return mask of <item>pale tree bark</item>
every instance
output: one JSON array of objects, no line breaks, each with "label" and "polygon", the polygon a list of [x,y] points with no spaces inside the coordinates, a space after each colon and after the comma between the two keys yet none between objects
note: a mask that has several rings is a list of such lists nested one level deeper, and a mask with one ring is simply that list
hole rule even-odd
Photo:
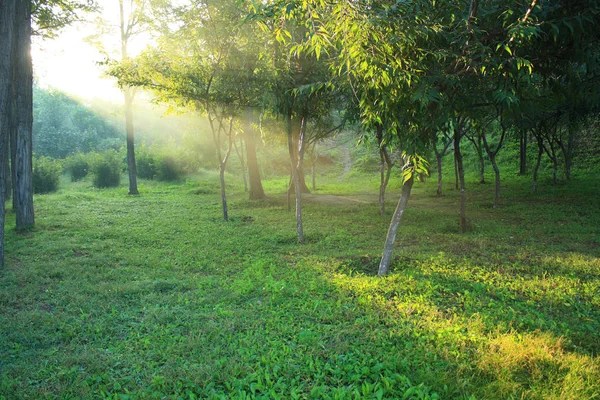
[{"label": "pale tree bark", "polygon": [[252,126],[251,122],[254,116],[252,108],[247,108],[245,112],[245,119],[244,117],[245,124],[243,133],[246,146],[246,156],[248,173],[249,187],[249,198],[252,200],[260,199],[265,197],[265,195],[261,180],[256,150],[256,133]]},{"label": "pale tree bark", "polygon": [[0,167],[0,267],[5,266],[5,240],[4,236],[5,226],[5,196],[7,184],[10,174],[6,167],[9,154],[9,146],[11,105],[11,90],[13,59],[13,42],[15,7],[15,0],[0,0],[0,7],[0,46],[0,156],[3,157]]},{"label": "pale tree bark", "polygon": [[30,1],[16,1],[16,14],[13,40],[14,62],[13,80],[14,111],[16,128],[12,134],[16,136],[14,140],[15,146],[14,174],[15,180],[13,184],[17,230],[33,228],[35,222],[34,213],[32,177],[32,138],[33,116],[33,72],[31,54],[31,6]]},{"label": "pale tree bark", "polygon": [[[139,194],[137,183],[137,177],[135,155],[135,144],[133,120],[133,110],[132,112],[134,93],[133,88],[127,87],[123,89],[124,97],[124,102],[127,143],[127,159],[129,183],[129,195],[135,195]],[[121,54],[122,60],[128,59],[128,53],[127,48],[129,39],[130,39],[133,27],[131,19],[126,25],[123,0],[119,0],[120,14],[120,26],[121,48]]]},{"label": "pale tree bark", "polygon": [[376,130],[376,135],[378,142],[379,151],[380,155],[380,186],[379,195],[380,215],[383,216],[385,215],[385,194],[387,186],[388,185],[393,165],[390,156],[384,143],[383,142],[383,129],[381,125],[377,125]]},{"label": "pale tree bark", "polygon": [[402,188],[402,194],[392,218],[388,231],[384,247],[382,258],[379,265],[378,276],[382,276],[388,273],[391,265],[392,255],[398,228],[407,205],[414,180],[412,175],[404,184]]},{"label": "pale tree bark", "polygon": [[[207,101],[205,105],[214,143],[216,148],[217,157],[219,162],[219,172],[221,201],[224,221],[228,222],[228,208],[226,194],[225,174],[227,163],[231,154],[233,137],[233,117],[229,117],[229,124],[227,129],[223,125],[223,114],[217,117],[214,117],[218,114],[215,108],[212,112],[210,106]],[[222,155],[221,146],[221,132],[225,133],[228,139],[228,147],[224,156]],[[216,118],[218,121],[218,127],[215,127],[214,122]]]},{"label": "pale tree bark", "polygon": [[302,118],[298,141],[298,161],[296,166],[295,177],[296,212],[298,243],[303,244],[305,240],[304,236],[302,214],[302,187],[300,177],[303,173],[303,162],[305,147],[306,116]]},{"label": "pale tree bark", "polygon": [[244,156],[244,142],[242,137],[240,136],[239,140],[240,138],[239,150],[235,140],[233,140],[233,146],[240,162],[240,166],[243,184],[244,186],[244,192],[248,192],[248,184],[246,174],[246,168]]}]

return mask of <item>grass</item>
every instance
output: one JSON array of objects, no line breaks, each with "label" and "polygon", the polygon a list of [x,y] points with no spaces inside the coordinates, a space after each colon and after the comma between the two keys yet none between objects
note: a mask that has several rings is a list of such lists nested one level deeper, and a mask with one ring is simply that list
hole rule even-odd
[{"label": "grass", "polygon": [[600,399],[600,204],[597,199],[598,177],[576,179],[567,185],[552,186],[543,181],[538,194],[530,194],[530,182],[513,177],[503,188],[503,205],[492,210],[493,185],[469,183],[468,208],[474,232],[463,236],[458,233],[457,193],[448,185],[442,198],[435,197],[435,179],[416,186],[398,236],[392,274],[384,278],[374,277],[387,226],[399,192],[398,179],[391,182],[387,217],[378,216],[377,176],[353,177],[341,184],[336,177],[319,183],[319,191],[305,203],[306,246],[296,245],[294,215],[286,211],[284,192],[288,179],[265,181],[269,200],[249,201],[236,183],[229,188],[231,222],[222,223],[216,175],[207,172],[175,184],[139,181],[140,196],[128,196],[124,188],[95,190],[89,182],[64,183],[59,193],[36,197],[37,228],[23,234],[7,228],[7,267],[0,271],[0,399],[198,399],[203,398],[458,399]]}]

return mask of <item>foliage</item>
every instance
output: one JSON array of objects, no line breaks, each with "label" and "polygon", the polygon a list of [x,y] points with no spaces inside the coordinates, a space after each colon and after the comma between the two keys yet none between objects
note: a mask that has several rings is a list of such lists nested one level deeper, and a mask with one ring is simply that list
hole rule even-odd
[{"label": "foliage", "polygon": [[107,151],[96,156],[92,165],[93,181],[94,185],[98,188],[109,188],[118,186],[120,182],[122,166],[122,162],[117,153],[113,151]]},{"label": "foliage", "polygon": [[33,149],[36,154],[55,158],[63,158],[69,155],[81,152],[86,153],[92,151],[103,151],[107,149],[117,149],[121,141],[121,133],[105,119],[88,108],[65,94],[53,89],[45,90],[34,86],[34,100]]},{"label": "foliage", "polygon": [[80,180],[84,178],[88,175],[90,168],[90,156],[78,153],[65,159],[64,165],[64,169],[70,173],[71,177],[71,181],[75,182]]},{"label": "foliage", "polygon": [[174,156],[163,154],[155,158],[156,172],[156,179],[160,181],[175,181],[181,178],[182,173],[181,168]]},{"label": "foliage", "polygon": [[137,177],[143,179],[148,179],[150,180],[154,178],[156,174],[156,167],[154,157],[145,147],[138,147],[136,157],[136,169]]},{"label": "foliage", "polygon": [[63,169],[60,162],[46,157],[35,157],[33,161],[33,169],[32,180],[34,193],[38,194],[42,194],[54,192],[58,190],[59,182]]},{"label": "foliage", "polygon": [[[456,192],[446,183],[444,199],[435,196],[436,182],[415,183],[414,194],[398,234],[400,243],[391,274],[383,279],[374,277],[387,221],[377,217],[377,177],[362,176],[342,181],[337,176],[321,183],[323,195],[306,198],[307,244],[298,248],[283,197],[289,179],[265,183],[270,198],[264,202],[248,201],[239,186],[234,186],[229,200],[238,211],[227,225],[220,221],[218,174],[212,172],[176,185],[145,181],[143,198],[133,199],[118,189],[95,190],[73,183],[58,193],[36,198],[39,228],[25,236],[13,232],[14,216],[8,214],[7,265],[0,275],[0,350],[3,355],[0,396],[13,399],[38,398],[311,398],[452,399],[562,398],[587,399],[597,397],[600,378],[600,281],[599,204],[595,199],[598,177],[575,178],[570,186],[544,186],[545,196],[531,194],[527,180],[512,176],[505,181],[508,207],[493,210],[488,204],[493,188],[485,184],[472,191],[474,233],[459,236],[455,222]],[[390,194],[397,196],[402,181],[398,175],[390,184]]]}]

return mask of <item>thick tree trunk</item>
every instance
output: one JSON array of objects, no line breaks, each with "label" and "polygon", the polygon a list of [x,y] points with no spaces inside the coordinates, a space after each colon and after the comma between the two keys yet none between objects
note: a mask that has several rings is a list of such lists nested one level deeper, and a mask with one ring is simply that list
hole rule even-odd
[{"label": "thick tree trunk", "polygon": [[454,137],[454,152],[458,176],[460,187],[460,232],[465,233],[469,230],[468,223],[465,210],[466,204],[466,194],[463,163],[462,156],[460,149],[460,142],[462,135],[459,128],[455,128]]},{"label": "thick tree trunk", "polygon": [[16,226],[18,230],[31,228],[34,224],[34,214],[32,176],[32,141],[33,109],[32,100],[33,70],[30,50],[31,46],[31,6],[30,1],[16,1],[16,12],[13,50],[14,50],[14,90],[16,109],[16,142],[15,146],[16,154],[14,167],[16,179],[13,183],[14,187],[16,210]]},{"label": "thick tree trunk", "polygon": [[228,221],[228,209],[226,196],[225,177],[225,171],[226,165],[222,162],[219,169],[220,175],[219,174],[220,180],[220,190],[222,206],[223,215],[224,221]]},{"label": "thick tree trunk", "polygon": [[520,132],[520,156],[519,171],[519,175],[525,175],[527,171],[527,132],[528,131],[524,130]]},{"label": "thick tree trunk", "polygon": [[9,176],[9,172],[6,168],[9,154],[9,141],[11,124],[10,119],[12,114],[11,88],[11,84],[13,76],[13,50],[12,48],[13,42],[15,7],[15,0],[0,0],[0,46],[0,156],[3,157],[0,167],[0,267],[5,266],[5,259],[4,255],[5,251],[4,241],[5,221],[5,196],[7,184],[10,180]]},{"label": "thick tree trunk", "polygon": [[252,200],[264,198],[265,194],[263,189],[256,152],[256,137],[250,121],[253,115],[251,110],[246,110],[246,114],[244,130],[244,138],[246,145],[246,154],[249,185],[249,198]]},{"label": "thick tree trunk", "polygon": [[414,179],[414,177],[412,177],[405,182],[402,188],[402,194],[395,211],[390,224],[387,235],[384,247],[382,258],[379,265],[378,276],[383,276],[389,272],[395,240],[396,239],[397,231],[408,202]]},{"label": "thick tree trunk", "polygon": [[124,95],[125,115],[126,123],[127,145],[127,159],[129,182],[129,195],[138,195],[139,193],[137,186],[137,177],[135,155],[134,126],[133,128],[133,114],[132,110],[133,100],[132,88],[124,88]]}]

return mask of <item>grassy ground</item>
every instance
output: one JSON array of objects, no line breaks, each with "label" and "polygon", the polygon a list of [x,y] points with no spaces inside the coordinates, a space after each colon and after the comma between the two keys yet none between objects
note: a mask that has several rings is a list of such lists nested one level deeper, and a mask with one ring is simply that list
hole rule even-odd
[{"label": "grassy ground", "polygon": [[57,194],[36,197],[37,226],[23,235],[7,229],[7,267],[0,271],[0,399],[66,399],[327,398],[452,399],[587,399],[600,398],[600,209],[598,178],[576,179],[568,185],[552,186],[542,181],[539,194],[531,194],[529,181],[514,179],[505,186],[502,208],[491,209],[493,185],[469,184],[469,213],[474,232],[458,235],[457,194],[449,185],[442,199],[435,196],[435,181],[416,185],[400,233],[392,275],[382,279],[374,277],[389,219],[399,193],[397,180],[391,184],[387,217],[378,216],[376,177],[323,181],[317,194],[307,199],[305,211],[306,246],[296,245],[293,214],[286,211],[283,193],[287,179],[266,181],[267,201],[249,201],[236,184],[230,188],[230,223],[222,222],[216,175],[207,173],[173,185],[142,181],[139,197],[126,196],[126,189],[96,190],[86,182],[65,185]]}]

